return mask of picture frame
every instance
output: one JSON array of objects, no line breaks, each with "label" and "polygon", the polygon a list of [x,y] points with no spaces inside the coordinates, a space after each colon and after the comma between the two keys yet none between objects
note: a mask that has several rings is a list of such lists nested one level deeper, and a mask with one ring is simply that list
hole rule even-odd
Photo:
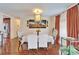
[{"label": "picture frame", "polygon": [[48,26],[48,21],[47,20],[43,20],[39,21],[38,22],[33,19],[31,19],[27,21],[27,26],[30,28],[47,28]]}]

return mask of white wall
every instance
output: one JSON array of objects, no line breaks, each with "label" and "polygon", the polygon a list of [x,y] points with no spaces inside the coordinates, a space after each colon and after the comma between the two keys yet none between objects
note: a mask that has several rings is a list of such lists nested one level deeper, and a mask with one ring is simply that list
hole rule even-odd
[{"label": "white wall", "polygon": [[[20,26],[21,31],[24,31],[22,32],[27,34],[25,35],[35,33],[36,31],[36,29],[35,28],[31,29],[30,30],[27,26],[27,20],[34,18],[32,17],[28,17],[21,19],[21,28]],[[43,17],[44,20],[45,18],[48,22],[48,28],[44,28],[40,29],[42,33],[43,32],[46,32],[44,33],[48,32],[49,35],[50,30],[49,29],[51,25],[50,24],[50,18],[46,17],[47,18]]]},{"label": "white wall", "polygon": [[50,18],[49,25],[49,35],[52,35],[52,29],[55,28],[55,16],[51,16]]},{"label": "white wall", "polygon": [[3,31],[3,16],[1,12],[0,15],[0,31]]},{"label": "white wall", "polygon": [[11,39],[13,39],[17,37],[17,32],[18,28],[16,22],[16,18],[11,18]]}]

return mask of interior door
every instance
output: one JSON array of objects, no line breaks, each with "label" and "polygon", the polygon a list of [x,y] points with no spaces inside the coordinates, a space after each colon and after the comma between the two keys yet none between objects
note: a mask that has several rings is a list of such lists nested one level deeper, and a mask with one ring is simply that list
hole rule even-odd
[{"label": "interior door", "polygon": [[4,28],[4,35],[3,35],[5,39],[4,38],[5,45],[4,43],[5,48],[4,46],[4,52],[2,53],[6,54],[10,54],[11,52],[11,45],[10,34],[11,34],[10,29],[10,18],[3,18]]},{"label": "interior door", "polygon": [[4,28],[5,37],[10,39],[10,18],[3,18]]}]

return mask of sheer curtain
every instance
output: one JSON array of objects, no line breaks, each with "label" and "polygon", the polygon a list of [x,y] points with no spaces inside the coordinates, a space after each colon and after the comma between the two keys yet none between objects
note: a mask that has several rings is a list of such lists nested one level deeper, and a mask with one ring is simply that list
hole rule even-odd
[{"label": "sheer curtain", "polygon": [[[59,41],[61,45],[61,37],[67,37],[67,12],[65,12],[61,14],[60,17],[60,40]],[[63,41],[62,44],[66,45],[66,41],[65,44]]]}]

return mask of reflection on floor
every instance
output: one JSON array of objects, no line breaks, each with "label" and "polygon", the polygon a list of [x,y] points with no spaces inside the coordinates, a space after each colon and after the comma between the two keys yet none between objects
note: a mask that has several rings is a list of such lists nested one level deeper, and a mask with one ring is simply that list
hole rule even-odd
[{"label": "reflection on floor", "polygon": [[25,50],[21,51],[23,50],[19,51],[19,54],[28,55],[58,55],[59,53],[59,46],[54,47],[53,45],[53,48],[50,44],[50,47],[48,49],[44,49],[32,50]]},{"label": "reflection on floor", "polygon": [[58,55],[59,53],[59,45],[56,45],[56,47],[53,46],[53,48],[50,44],[47,51],[46,49],[44,50],[45,49],[32,50],[21,50],[21,48],[18,52],[18,39],[17,38],[15,39],[10,40],[10,42],[6,41],[8,42],[4,45],[3,50],[4,51],[1,51],[3,55],[20,55],[18,54],[22,55],[26,54],[24,55]]},{"label": "reflection on floor", "polygon": [[1,49],[0,50],[1,50],[0,54],[5,55],[11,55],[18,54],[18,39],[13,39],[9,40],[11,39],[5,39],[7,40],[3,47],[1,47]]}]

